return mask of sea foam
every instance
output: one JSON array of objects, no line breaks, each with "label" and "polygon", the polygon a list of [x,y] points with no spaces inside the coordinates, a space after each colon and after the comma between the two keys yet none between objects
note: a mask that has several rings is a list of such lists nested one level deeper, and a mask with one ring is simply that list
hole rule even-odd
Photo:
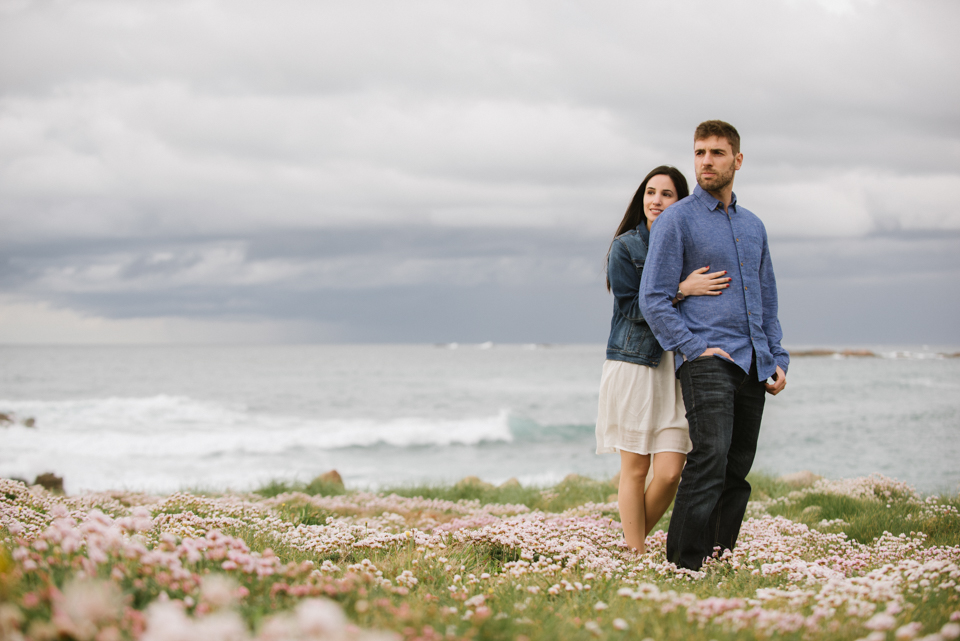
[{"label": "sea foam", "polygon": [[158,395],[144,398],[109,398],[53,401],[0,401],[0,406],[21,415],[36,417],[37,428],[7,428],[5,441],[14,448],[19,443],[55,441],[80,453],[86,445],[99,451],[106,447],[118,453],[127,448],[171,455],[188,451],[195,455],[231,449],[275,453],[299,447],[330,449],[384,444],[400,447],[455,444],[474,445],[488,441],[513,441],[507,410],[493,416],[443,420],[436,418],[400,417],[390,420],[356,419],[327,419],[259,413],[241,405],[233,406],[181,396]]}]

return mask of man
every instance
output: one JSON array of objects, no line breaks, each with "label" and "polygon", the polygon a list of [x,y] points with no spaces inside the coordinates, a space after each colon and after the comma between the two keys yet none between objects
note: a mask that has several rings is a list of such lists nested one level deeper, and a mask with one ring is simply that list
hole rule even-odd
[{"label": "man", "polygon": [[[776,395],[785,387],[789,356],[781,346],[782,331],[777,316],[778,306],[775,280],[764,226],[757,216],[739,205],[733,191],[734,173],[741,168],[740,136],[734,127],[718,119],[700,123],[693,136],[697,185],[693,194],[667,208],[653,224],[640,289],[641,312],[664,349],[674,351],[693,446],[683,471],[668,532],[667,558],[681,567],[698,570],[716,548],[733,549],[752,488],[745,478],[753,464],[766,392]],[[682,297],[677,285],[694,270],[706,265],[713,271],[726,270],[731,286],[719,296]]]}]

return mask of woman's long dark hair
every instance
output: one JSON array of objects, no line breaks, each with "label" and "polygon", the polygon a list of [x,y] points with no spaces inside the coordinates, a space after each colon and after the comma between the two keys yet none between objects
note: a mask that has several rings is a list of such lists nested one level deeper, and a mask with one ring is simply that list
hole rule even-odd
[{"label": "woman's long dark hair", "polygon": [[[631,230],[635,229],[641,224],[646,224],[646,217],[643,211],[643,198],[646,187],[650,179],[658,175],[666,175],[672,180],[679,200],[689,196],[687,181],[681,172],[673,166],[662,165],[655,168],[647,174],[636,191],[614,236],[614,240],[619,236]],[[607,290],[612,291],[608,274],[606,280]],[[605,261],[605,272],[607,272],[610,248]]]}]

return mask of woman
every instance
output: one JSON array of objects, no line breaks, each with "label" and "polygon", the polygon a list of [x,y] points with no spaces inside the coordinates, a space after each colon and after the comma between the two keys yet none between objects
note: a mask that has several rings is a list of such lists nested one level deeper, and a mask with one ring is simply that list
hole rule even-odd
[{"label": "woman", "polygon": [[[618,502],[626,544],[642,555],[645,551],[645,537],[661,518],[675,495],[684,464],[691,445],[679,383],[675,377],[673,352],[663,352],[639,309],[639,287],[652,223],[667,207],[688,195],[687,181],[675,167],[661,166],[651,171],[641,183],[616,233],[607,256],[607,287],[615,296],[613,316],[600,388],[599,416],[596,430],[598,454],[620,451],[621,462]],[[724,272],[707,273],[708,265],[695,271],[679,284],[678,305],[686,296],[719,295],[730,283]],[[651,467],[653,458],[653,477],[645,491],[645,482]]]}]

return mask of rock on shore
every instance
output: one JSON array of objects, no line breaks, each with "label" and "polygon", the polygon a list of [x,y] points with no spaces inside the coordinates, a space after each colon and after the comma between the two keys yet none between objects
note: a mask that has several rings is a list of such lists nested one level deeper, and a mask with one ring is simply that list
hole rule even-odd
[{"label": "rock on shore", "polygon": [[797,472],[780,476],[778,480],[779,480],[793,487],[799,488],[812,486],[817,481],[822,479],[823,477],[807,470]]},{"label": "rock on shore", "polygon": [[14,412],[0,412],[0,427],[8,427],[16,424],[20,424],[29,428],[36,428],[36,419],[32,417],[28,417],[21,419],[18,418]]}]

